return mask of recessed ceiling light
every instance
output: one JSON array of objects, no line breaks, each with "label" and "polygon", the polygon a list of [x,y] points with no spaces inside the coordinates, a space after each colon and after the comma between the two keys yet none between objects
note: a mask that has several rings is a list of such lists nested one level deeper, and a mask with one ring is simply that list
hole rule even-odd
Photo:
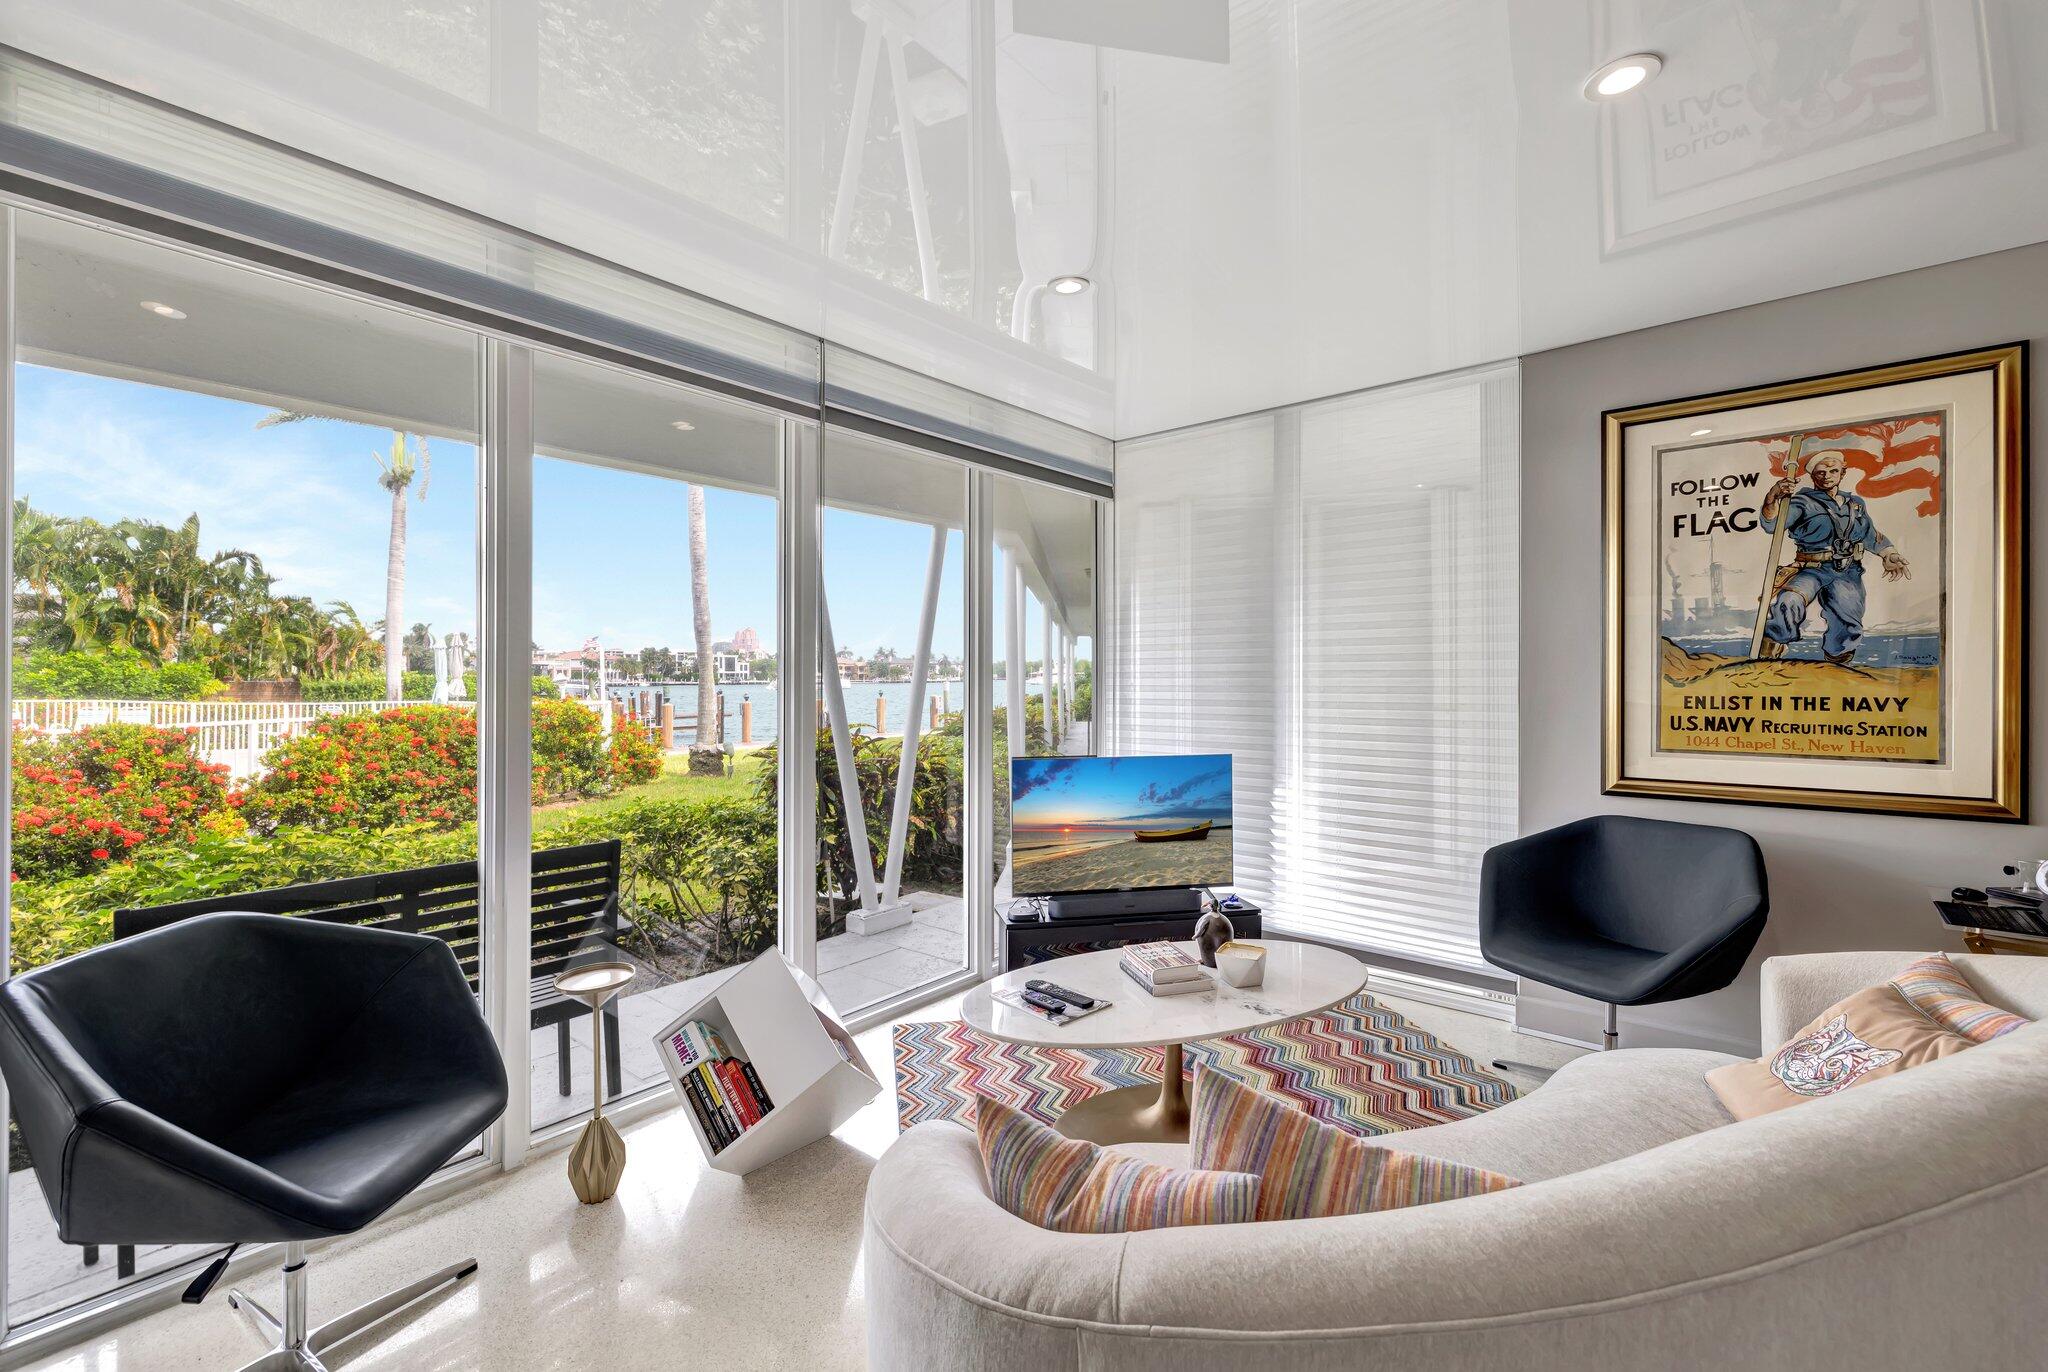
[{"label": "recessed ceiling light", "polygon": [[1649,53],[1633,53],[1608,63],[1592,73],[1582,89],[1586,99],[1597,101],[1617,98],[1642,86],[1661,71],[1662,61],[1659,56]]},{"label": "recessed ceiling light", "polygon": [[1048,284],[1054,293],[1065,295],[1074,295],[1087,290],[1092,283],[1087,277],[1069,274],[1053,277]]},{"label": "recessed ceiling light", "polygon": [[692,422],[685,420],[679,419],[671,422],[671,427],[679,431],[686,432],[693,431],[696,427]]},{"label": "recessed ceiling light", "polygon": [[1706,436],[1712,433],[1713,429],[1709,427],[1701,427],[1690,432],[1689,436],[1694,437]]},{"label": "recessed ceiling light", "polygon": [[142,308],[162,317],[175,320],[182,320],[187,318],[186,312],[164,303],[151,300],[145,300],[140,302]]}]

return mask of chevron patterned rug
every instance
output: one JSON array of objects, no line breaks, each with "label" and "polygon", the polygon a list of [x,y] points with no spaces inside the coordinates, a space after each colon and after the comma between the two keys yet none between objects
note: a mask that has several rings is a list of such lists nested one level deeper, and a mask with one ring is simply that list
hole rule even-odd
[{"label": "chevron patterned rug", "polygon": [[[1363,993],[1336,1008],[1245,1033],[1186,1046],[1186,1068],[1215,1068],[1256,1089],[1287,1099],[1318,1118],[1367,1136],[1459,1120],[1502,1105],[1518,1094],[1507,1082]],[[958,1020],[899,1024],[892,1031],[900,1129],[929,1120],[952,1120],[972,1126],[975,1095],[987,1095],[1050,1123],[1072,1105],[1100,1091],[1158,1081],[1164,1049],[1064,1049],[1008,1044],[986,1039]]]}]

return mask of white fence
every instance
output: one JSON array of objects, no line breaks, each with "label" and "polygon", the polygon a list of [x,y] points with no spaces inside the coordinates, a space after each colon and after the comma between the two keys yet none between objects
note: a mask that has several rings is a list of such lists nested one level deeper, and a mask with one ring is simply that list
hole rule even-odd
[{"label": "white fence", "polygon": [[[390,701],[256,702],[20,698],[12,703],[12,722],[18,728],[59,735],[107,723],[133,723],[188,731],[195,735],[195,748],[210,762],[225,763],[236,780],[260,773],[262,757],[272,748],[322,717],[371,713],[395,707]],[[473,702],[452,702],[461,708],[470,708]]]}]

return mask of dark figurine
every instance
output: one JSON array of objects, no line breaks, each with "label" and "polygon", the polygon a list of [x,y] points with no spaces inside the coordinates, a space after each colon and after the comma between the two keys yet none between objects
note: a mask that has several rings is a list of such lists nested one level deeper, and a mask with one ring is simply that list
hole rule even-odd
[{"label": "dark figurine", "polygon": [[1216,968],[1216,950],[1234,937],[1234,929],[1229,919],[1211,904],[1197,923],[1194,933],[1202,964],[1210,968]]}]

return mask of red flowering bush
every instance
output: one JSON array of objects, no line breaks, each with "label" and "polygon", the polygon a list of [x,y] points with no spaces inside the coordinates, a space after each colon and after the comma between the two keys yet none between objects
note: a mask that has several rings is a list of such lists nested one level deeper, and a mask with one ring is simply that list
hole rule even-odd
[{"label": "red flowering bush", "polygon": [[535,805],[605,794],[612,788],[612,770],[603,740],[601,718],[595,710],[573,699],[537,700],[532,701],[532,800]]},{"label": "red flowering bush", "polygon": [[234,800],[227,789],[227,767],[202,760],[187,732],[136,724],[103,724],[64,735],[43,735],[16,729],[13,750],[13,872],[21,879],[72,876],[130,856],[145,845],[191,844],[203,823],[227,810]]},{"label": "red flowering bush", "polygon": [[451,706],[426,704],[397,707],[372,714],[325,717],[271,750],[264,759],[265,774],[245,792],[242,814],[253,830],[270,834],[280,825],[296,825],[316,830],[388,828],[405,824],[447,828],[476,819],[478,750],[476,713]]},{"label": "red flowering bush", "polygon": [[662,774],[663,762],[662,752],[645,727],[620,721],[615,726],[608,752],[609,769],[615,784],[622,786],[640,785],[656,780]]}]

